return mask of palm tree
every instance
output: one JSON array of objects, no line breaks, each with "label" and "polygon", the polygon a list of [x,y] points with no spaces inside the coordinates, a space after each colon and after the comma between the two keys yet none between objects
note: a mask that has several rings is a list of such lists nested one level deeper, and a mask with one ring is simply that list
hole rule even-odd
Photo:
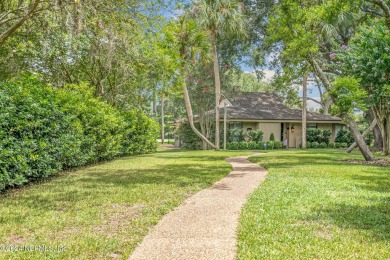
[{"label": "palm tree", "polygon": [[[186,79],[187,73],[187,65],[189,61],[202,58],[206,59],[210,48],[206,33],[202,30],[201,30],[196,21],[192,20],[185,16],[181,16],[177,21],[169,26],[166,31],[166,34],[173,34],[172,40],[174,44],[174,48],[178,51],[178,60],[180,60],[179,68],[178,69],[181,75],[181,77]],[[195,133],[198,136],[211,147],[217,150],[218,148],[209,140],[195,127],[193,113],[189,93],[186,84],[185,79],[183,79],[181,83],[184,95],[184,99],[188,120],[191,128]]]},{"label": "palm tree", "polygon": [[215,90],[215,145],[218,150],[220,146],[219,131],[219,105],[221,97],[221,87],[219,71],[219,67],[217,47],[217,39],[219,34],[224,33],[240,35],[245,34],[245,23],[242,4],[234,0],[196,0],[194,3],[194,12],[195,16],[202,26],[207,29],[211,39],[212,55],[214,68]]},{"label": "palm tree", "polygon": [[306,113],[307,107],[307,88],[308,74],[309,73],[305,72],[303,78],[303,98],[302,103],[303,101],[302,112],[302,149],[306,149],[307,144],[306,139],[306,127],[307,117]]}]

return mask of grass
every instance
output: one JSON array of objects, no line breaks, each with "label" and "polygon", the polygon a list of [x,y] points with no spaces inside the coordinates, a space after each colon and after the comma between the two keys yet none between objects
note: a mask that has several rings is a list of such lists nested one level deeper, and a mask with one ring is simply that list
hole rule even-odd
[{"label": "grass", "polygon": [[[111,258],[126,259],[150,229],[168,212],[181,203],[184,199],[220,179],[230,172],[231,166],[222,160],[230,156],[249,154],[251,152],[226,152],[200,151],[190,152],[175,150],[171,151],[160,151],[154,154],[134,157],[124,157],[111,162],[60,174],[43,182],[27,186],[17,190],[12,190],[0,195],[0,259],[107,259]],[[29,251],[23,246],[36,246],[35,251]],[[8,246],[22,250],[10,253]],[[40,251],[43,245],[54,251]]]},{"label": "grass", "polygon": [[390,171],[388,167],[351,164],[339,161],[345,159],[361,159],[357,152],[349,155],[339,150],[285,150],[270,152],[260,157],[250,159],[266,168],[270,171],[265,181],[250,197],[241,214],[239,230],[239,250],[238,259],[390,259]]}]

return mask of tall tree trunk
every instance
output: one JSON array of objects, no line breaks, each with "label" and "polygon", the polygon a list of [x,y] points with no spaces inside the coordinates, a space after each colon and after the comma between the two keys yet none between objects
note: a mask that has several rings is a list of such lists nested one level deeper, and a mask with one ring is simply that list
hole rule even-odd
[{"label": "tall tree trunk", "polygon": [[347,121],[348,126],[355,139],[355,141],[361,152],[366,161],[371,161],[375,159],[373,155],[366,144],[362,136],[359,131],[357,126],[354,120],[347,114],[343,114],[343,118]]},{"label": "tall tree trunk", "polygon": [[[374,140],[374,145],[375,149],[380,150],[384,149],[383,148],[383,142],[381,132],[378,125],[376,123],[375,126],[373,130]],[[366,115],[366,118],[370,124],[375,120],[376,120],[374,112],[372,108],[370,108]]]},{"label": "tall tree trunk", "polygon": [[161,99],[161,139],[163,145],[165,142],[165,130],[164,113],[164,94],[162,94]]},{"label": "tall tree trunk", "polygon": [[193,130],[195,134],[208,144],[211,147],[216,150],[218,150],[220,149],[216,146],[203,135],[201,134],[195,126],[194,124],[192,107],[191,104],[188,90],[186,85],[184,84],[183,86],[184,98],[186,110],[187,112],[188,120],[190,124],[191,129]]},{"label": "tall tree trunk", "polygon": [[[371,123],[368,129],[366,129],[366,131],[362,134],[362,138],[365,138],[377,125],[377,121],[375,118]],[[355,141],[347,150],[346,152],[349,153],[355,148],[357,147],[357,145]]]},{"label": "tall tree trunk", "polygon": [[324,110],[323,114],[326,115],[330,114],[329,113],[330,106],[332,105],[332,100],[330,96],[328,96],[325,102],[324,106]]},{"label": "tall tree trunk", "polygon": [[219,110],[219,105],[221,93],[220,79],[219,70],[218,56],[217,49],[217,39],[216,32],[212,32],[211,36],[212,38],[212,49],[213,61],[214,69],[215,89],[215,145],[218,150],[220,147],[220,134],[219,119],[220,115]]},{"label": "tall tree trunk", "polygon": [[307,97],[307,84],[308,74],[306,71],[303,77],[303,97],[302,104],[303,102],[302,109],[302,149],[306,149],[306,123]]},{"label": "tall tree trunk", "polygon": [[387,108],[383,107],[388,105],[387,104],[383,105],[382,104],[378,104],[372,107],[375,114],[374,115],[378,122],[378,126],[381,132],[383,147],[382,151],[384,156],[385,155],[389,155],[390,141],[390,114],[387,114],[383,111]]},{"label": "tall tree trunk", "polygon": [[[370,161],[375,159],[373,155],[366,144],[356,124],[352,118],[347,114],[343,113],[341,116],[347,123],[350,130],[353,135],[359,149],[366,161]],[[322,69],[314,58],[315,57],[310,57],[308,60],[309,62],[312,66],[319,79],[320,79],[328,93],[329,93],[332,88],[332,86],[330,82],[325,74]],[[333,103],[335,103],[334,99],[336,98],[330,95],[331,98]]]}]

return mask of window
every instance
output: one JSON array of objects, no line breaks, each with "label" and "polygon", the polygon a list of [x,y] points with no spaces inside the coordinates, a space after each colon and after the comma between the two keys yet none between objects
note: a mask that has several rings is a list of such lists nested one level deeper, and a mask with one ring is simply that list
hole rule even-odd
[{"label": "window", "polygon": [[308,123],[307,125],[307,129],[314,129],[318,128],[318,127],[316,123]]},{"label": "window", "polygon": [[241,122],[230,122],[229,124],[229,128],[232,129],[243,129],[243,123]]}]

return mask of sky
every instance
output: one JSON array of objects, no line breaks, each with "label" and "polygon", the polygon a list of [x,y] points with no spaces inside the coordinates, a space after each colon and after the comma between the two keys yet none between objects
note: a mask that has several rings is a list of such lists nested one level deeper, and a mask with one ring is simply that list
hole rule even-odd
[{"label": "sky", "polygon": [[[275,75],[275,71],[271,68],[270,63],[274,58],[275,55],[271,55],[266,56],[266,61],[267,65],[261,68],[261,69],[265,74],[265,78],[262,80],[267,81],[271,81],[274,75]],[[176,17],[183,13],[183,9],[175,9],[174,1],[167,9],[161,11],[161,14],[168,18],[172,17]],[[320,100],[320,94],[316,85],[312,83],[309,83],[308,86],[307,96],[314,99],[319,100]],[[312,109],[316,110],[320,108],[321,108],[321,106],[313,101],[308,99],[307,103],[308,109]],[[254,73],[254,72],[253,68],[250,68],[244,63],[241,64],[241,69],[246,73]],[[303,86],[299,87],[299,96],[302,97],[302,87]],[[164,0],[165,4],[169,2],[169,0]]]}]

